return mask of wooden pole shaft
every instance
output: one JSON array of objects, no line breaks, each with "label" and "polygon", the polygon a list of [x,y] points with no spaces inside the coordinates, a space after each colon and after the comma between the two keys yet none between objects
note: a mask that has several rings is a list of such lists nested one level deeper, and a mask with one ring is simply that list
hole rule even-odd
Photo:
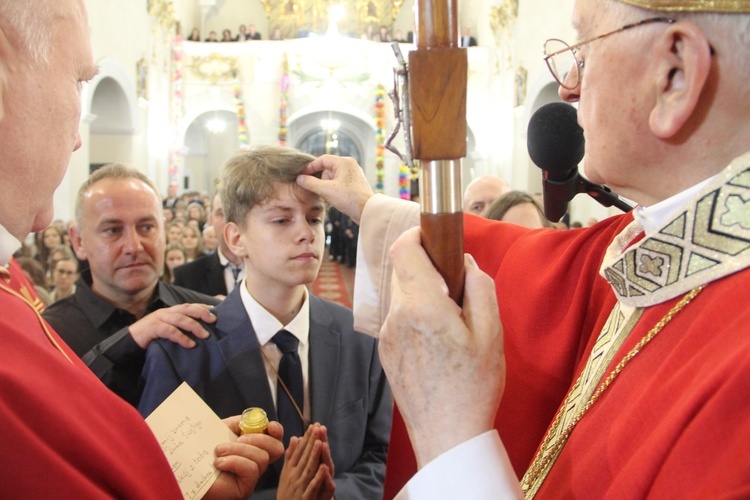
[{"label": "wooden pole shaft", "polygon": [[[466,49],[458,47],[457,1],[453,0],[417,0],[417,49],[409,54],[409,70],[413,149],[413,157],[420,161],[422,185],[421,197],[423,201],[421,221],[422,243],[432,261],[447,283],[450,296],[460,305],[463,292],[464,269],[463,262],[463,221],[461,213],[461,176],[460,159],[466,156],[466,101],[468,66]],[[440,172],[441,168],[449,168],[450,172]],[[423,182],[426,176],[431,182]]]}]

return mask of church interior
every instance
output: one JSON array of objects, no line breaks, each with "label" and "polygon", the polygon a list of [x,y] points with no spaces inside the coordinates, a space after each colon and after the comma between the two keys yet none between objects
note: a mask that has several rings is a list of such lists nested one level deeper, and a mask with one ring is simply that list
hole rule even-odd
[{"label": "church interior", "polygon": [[[66,176],[56,194],[56,219],[71,220],[76,190],[94,167],[112,162],[126,163],[146,173],[165,195],[170,184],[176,184],[180,190],[213,194],[223,162],[238,150],[260,144],[284,144],[315,155],[326,153],[356,157],[376,191],[405,198],[417,190],[416,173],[383,146],[396,123],[392,94],[397,63],[391,43],[381,43],[377,32],[382,28],[389,40],[397,38],[404,57],[415,48],[415,4],[410,0],[286,0],[114,0],[106,2],[86,1],[98,76],[84,88],[80,128],[84,147],[74,153]],[[557,86],[541,58],[543,42],[549,37],[574,38],[569,21],[573,0],[556,1],[552,10],[544,0],[463,0],[458,3],[458,28],[461,35],[471,35],[468,58],[466,157],[461,161],[463,187],[478,176],[491,174],[503,177],[513,189],[541,192],[541,172],[530,159],[526,148],[526,130],[531,114],[545,103],[559,101]],[[582,221],[605,218],[610,211],[582,195],[573,200],[570,217]],[[233,40],[249,26],[261,37],[237,43],[205,42],[213,31],[220,38],[227,29]],[[392,143],[403,151],[404,138],[400,133]],[[188,40],[197,31],[199,41]]]}]

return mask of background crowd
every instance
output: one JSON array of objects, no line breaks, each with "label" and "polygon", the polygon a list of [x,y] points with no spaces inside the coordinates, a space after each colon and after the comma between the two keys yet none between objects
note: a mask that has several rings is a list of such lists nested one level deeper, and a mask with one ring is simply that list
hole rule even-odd
[{"label": "background crowd", "polygon": [[[216,230],[208,221],[211,199],[209,193],[193,191],[179,192],[177,185],[171,184],[163,200],[166,240],[164,267],[161,281],[174,284],[174,269],[192,261],[201,256],[214,254],[220,242]],[[32,234],[16,254],[18,262],[35,287],[41,301],[46,306],[75,293],[76,282],[88,263],[77,258],[70,242],[68,231],[73,222],[58,219],[45,229]],[[494,176],[482,176],[470,182],[464,193],[464,211],[490,219],[501,220],[532,228],[553,227],[560,229],[573,229],[594,225],[597,220],[567,222],[567,216],[557,223],[551,223],[544,216],[540,194],[514,190],[501,178]],[[327,259],[355,268],[359,227],[350,217],[329,206],[326,218]]]}]

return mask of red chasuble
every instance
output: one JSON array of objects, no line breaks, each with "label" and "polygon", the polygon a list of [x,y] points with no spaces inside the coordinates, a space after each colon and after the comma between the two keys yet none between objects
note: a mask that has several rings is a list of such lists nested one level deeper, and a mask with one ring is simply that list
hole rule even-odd
[{"label": "red chasuble", "polygon": [[[576,426],[536,498],[749,498],[750,494],[750,376],[750,309],[748,302],[750,273],[747,269],[708,283],[703,291],[671,320],[631,361]],[[504,330],[507,365],[507,385],[495,423],[519,478],[524,474],[561,402],[586,362],[594,342],[617,301],[611,287],[598,273],[608,245],[633,220],[631,215],[613,217],[585,230],[535,232],[470,216],[465,216],[465,247],[483,270],[494,276]],[[392,437],[387,473],[386,498],[392,497],[415,471],[413,457],[402,425]],[[611,364],[607,373],[679,302],[681,296],[647,308]]]},{"label": "red chasuble", "polygon": [[0,292],[0,425],[0,468],[3,478],[0,482],[0,498],[160,498],[182,498],[170,467],[150,430],[136,411],[104,386],[48,326],[48,330],[60,349],[49,339],[42,328],[41,319],[28,303],[7,290],[7,283]]}]

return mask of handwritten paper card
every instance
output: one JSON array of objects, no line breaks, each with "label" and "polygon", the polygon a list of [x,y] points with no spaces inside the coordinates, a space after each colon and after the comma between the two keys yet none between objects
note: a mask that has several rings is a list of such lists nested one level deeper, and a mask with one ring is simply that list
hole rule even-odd
[{"label": "handwritten paper card", "polygon": [[219,444],[237,440],[236,436],[193,390],[188,384],[182,383],[146,420],[167,458],[185,499],[195,499],[203,496],[218,477],[220,472],[213,465],[214,457],[214,448]]}]

